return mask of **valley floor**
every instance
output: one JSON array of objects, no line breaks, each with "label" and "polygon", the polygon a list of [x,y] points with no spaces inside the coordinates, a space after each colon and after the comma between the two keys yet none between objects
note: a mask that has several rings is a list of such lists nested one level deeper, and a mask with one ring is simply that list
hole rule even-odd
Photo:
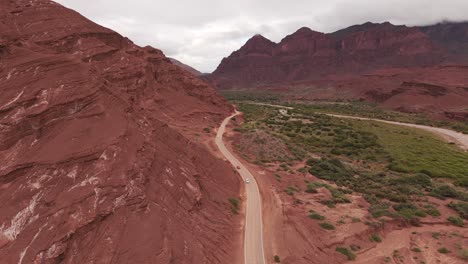
[{"label": "valley floor", "polygon": [[[228,127],[226,136],[227,146],[254,176],[258,183],[263,201],[265,256],[267,263],[273,263],[276,257],[283,263],[344,263],[350,261],[358,263],[464,263],[468,257],[468,231],[463,228],[467,201],[466,187],[461,187],[466,178],[458,174],[468,171],[462,164],[468,154],[424,132],[419,132],[420,126],[410,124],[411,128],[405,128],[384,120],[387,124],[377,125],[375,121],[362,118],[347,121],[348,117],[341,115],[302,119],[289,106],[280,108],[288,111],[278,111],[277,106],[268,104],[253,106],[238,104],[245,115],[236,117]],[[438,176],[439,170],[424,163],[416,164],[428,170],[399,162],[397,154],[412,158],[411,153],[401,152],[401,146],[397,144],[393,150],[385,145],[396,135],[401,135],[402,146],[407,140],[413,145],[408,148],[433,148],[431,155],[414,155],[418,158],[434,159],[438,154],[455,157],[441,161],[447,166],[460,167],[449,171],[450,175]],[[353,127],[346,134],[351,138],[358,137],[353,132],[362,131],[368,133],[364,139],[348,143],[359,145],[368,140],[377,142],[366,149],[357,150],[336,147],[337,139],[332,133],[340,134],[341,125]],[[457,133],[458,139],[443,137],[466,147],[465,135]],[[435,172],[426,187],[419,181],[428,179],[420,174]],[[312,142],[304,134],[314,134],[318,142]],[[337,175],[341,173],[357,180],[352,182]],[[427,127],[432,132],[440,132],[437,128]],[[330,169],[340,171],[336,176]],[[392,163],[397,169],[393,172]],[[341,161],[335,164],[333,159]],[[289,126],[288,131],[282,130]]]}]

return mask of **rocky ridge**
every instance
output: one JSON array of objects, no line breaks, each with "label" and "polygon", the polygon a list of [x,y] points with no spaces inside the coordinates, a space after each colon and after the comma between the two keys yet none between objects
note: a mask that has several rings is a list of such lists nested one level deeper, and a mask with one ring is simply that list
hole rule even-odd
[{"label": "rocky ridge", "polygon": [[0,257],[4,263],[227,263],[236,257],[237,222],[231,215],[226,198],[236,196],[239,190],[237,177],[229,166],[216,157],[198,140],[203,128],[215,126],[233,109],[205,83],[175,66],[158,50],[151,47],[140,48],[127,39],[86,19],[77,13],[54,2],[45,0],[25,1],[0,0],[0,161]]}]

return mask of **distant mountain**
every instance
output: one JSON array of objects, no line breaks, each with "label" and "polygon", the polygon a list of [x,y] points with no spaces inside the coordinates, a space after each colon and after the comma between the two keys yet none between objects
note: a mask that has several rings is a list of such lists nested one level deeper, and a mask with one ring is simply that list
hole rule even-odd
[{"label": "distant mountain", "polygon": [[196,76],[200,76],[204,74],[190,66],[183,63],[173,58],[169,58],[173,64],[178,66],[184,70]]},{"label": "distant mountain", "polygon": [[[305,27],[286,37],[277,44],[260,35],[256,35],[247,41],[245,45],[223,60],[215,71],[206,78],[220,89],[287,89],[291,91],[296,87],[309,87],[309,93],[305,93],[304,97],[317,98],[327,97],[332,99],[345,96],[352,99],[361,98],[375,101],[378,97],[379,103],[391,99],[387,96],[374,96],[381,93],[390,93],[394,89],[399,89],[404,82],[435,83],[439,86],[447,86],[447,94],[457,87],[468,87],[468,84],[463,76],[468,74],[463,64],[468,64],[468,23],[445,23],[429,26],[417,27],[397,26],[390,23],[368,23],[356,25],[328,34],[317,32]],[[431,111],[440,111],[451,105],[456,108],[463,108],[463,104],[468,105],[467,99],[461,99],[452,105],[453,99],[444,101],[446,97],[440,96],[435,100],[429,99],[427,105],[414,107],[409,105],[411,101],[403,105],[392,103],[392,107],[398,107],[402,109],[417,109],[427,111],[428,105],[436,103]],[[404,91],[413,93],[416,88],[406,86]],[[313,87],[321,87],[322,95],[317,95]],[[459,96],[465,97],[465,90],[461,88]],[[457,65],[461,67],[441,68],[448,65]],[[432,76],[438,75],[443,79],[433,80]],[[384,72],[395,72],[396,75],[388,75]],[[369,81],[370,76],[380,76]],[[403,79],[395,77],[406,76]],[[446,75],[440,76],[441,71]],[[330,89],[323,90],[324,86]]]},{"label": "distant mountain", "polygon": [[[213,80],[218,81],[220,88],[237,88],[271,83],[320,79],[328,74],[347,73],[363,73],[377,68],[390,67],[408,67],[437,65],[452,60],[456,61],[455,53],[468,52],[466,46],[468,42],[467,36],[459,33],[459,28],[452,29],[446,25],[438,25],[430,27],[416,27],[396,26],[387,22],[381,24],[367,23],[350,27],[333,33],[327,34],[314,31],[308,28],[302,28],[277,43],[271,41],[259,35],[254,36],[242,47],[223,60],[211,76]],[[458,27],[462,29],[468,28],[464,23]],[[464,47],[464,52],[452,47]]]}]

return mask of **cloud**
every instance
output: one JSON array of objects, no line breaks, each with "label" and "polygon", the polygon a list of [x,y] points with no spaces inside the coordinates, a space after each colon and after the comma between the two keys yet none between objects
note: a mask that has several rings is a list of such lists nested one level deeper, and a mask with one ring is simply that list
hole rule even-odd
[{"label": "cloud", "polygon": [[163,50],[166,54],[205,72],[210,72],[215,69],[223,57],[238,49],[253,35],[259,33],[277,42],[304,25],[321,32],[332,32],[345,27],[366,22],[391,22],[395,24],[418,25],[432,24],[445,20],[459,21],[468,20],[468,0],[386,0],[382,1],[368,0],[296,0],[292,1],[276,0],[240,0],[236,1],[206,0],[197,1],[189,0],[166,1],[158,0],[140,0],[136,1],[114,0],[56,0],[60,3],[81,13],[93,21],[110,28],[129,38],[139,45],[143,46],[150,45]]}]

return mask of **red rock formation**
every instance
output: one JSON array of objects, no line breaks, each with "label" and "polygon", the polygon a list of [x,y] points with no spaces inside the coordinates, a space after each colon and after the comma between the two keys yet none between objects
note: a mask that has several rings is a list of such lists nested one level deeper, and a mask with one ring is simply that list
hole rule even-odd
[{"label": "red rock formation", "polygon": [[232,108],[202,81],[184,72],[170,62],[159,50],[149,47],[141,48],[114,32],[91,22],[78,14],[51,1],[0,0],[0,11],[0,258],[3,263],[227,263],[236,258],[237,221],[231,218],[227,198],[237,196],[239,183],[231,168],[211,154],[205,147],[193,139],[203,128],[216,125]]},{"label": "red rock formation", "polygon": [[265,84],[322,79],[328,74],[335,74],[362,73],[376,68],[389,67],[401,67],[435,65],[444,60],[444,54],[441,49],[432,42],[430,37],[417,27],[395,26],[389,23],[378,24],[366,23],[329,34],[325,34],[313,31],[307,28],[302,28],[293,34],[286,37],[278,44],[272,42],[262,37],[257,36],[248,41],[242,48],[223,60],[219,66],[210,78],[221,88],[231,88],[252,87]]},{"label": "red rock formation", "polygon": [[[264,38],[254,37],[242,48],[223,60],[215,72],[206,78],[220,89],[239,89],[252,88],[288,90],[291,94],[297,86],[303,93],[305,87],[309,94],[304,97],[311,99],[355,99],[362,98],[383,103],[392,108],[427,110],[440,112],[468,105],[466,97],[456,86],[468,86],[465,76],[467,72],[465,67],[458,65],[449,70],[445,66],[452,61],[456,64],[468,61],[468,23],[449,23],[423,27],[395,26],[387,22],[382,24],[368,23],[354,26],[329,34],[318,33],[307,28],[302,28],[293,34],[285,37],[278,45]],[[404,104],[385,100],[400,98],[408,93],[412,94]],[[425,88],[420,85],[407,85],[413,83],[426,84]],[[433,85],[440,87],[435,91]],[[436,81],[433,76],[440,77]],[[439,96],[431,96],[435,92]],[[252,42],[256,44],[254,50]],[[424,106],[417,105],[422,102]]]},{"label": "red rock formation", "polygon": [[420,27],[421,30],[430,37],[433,42],[438,46],[446,50],[451,54],[455,55],[451,59],[465,64],[468,59],[468,22],[456,23],[451,23],[447,22],[430,26]]},{"label": "red rock formation", "polygon": [[169,58],[170,60],[173,64],[178,66],[184,70],[196,76],[201,76],[202,74],[201,72],[188,65],[185,64],[173,58]]}]

